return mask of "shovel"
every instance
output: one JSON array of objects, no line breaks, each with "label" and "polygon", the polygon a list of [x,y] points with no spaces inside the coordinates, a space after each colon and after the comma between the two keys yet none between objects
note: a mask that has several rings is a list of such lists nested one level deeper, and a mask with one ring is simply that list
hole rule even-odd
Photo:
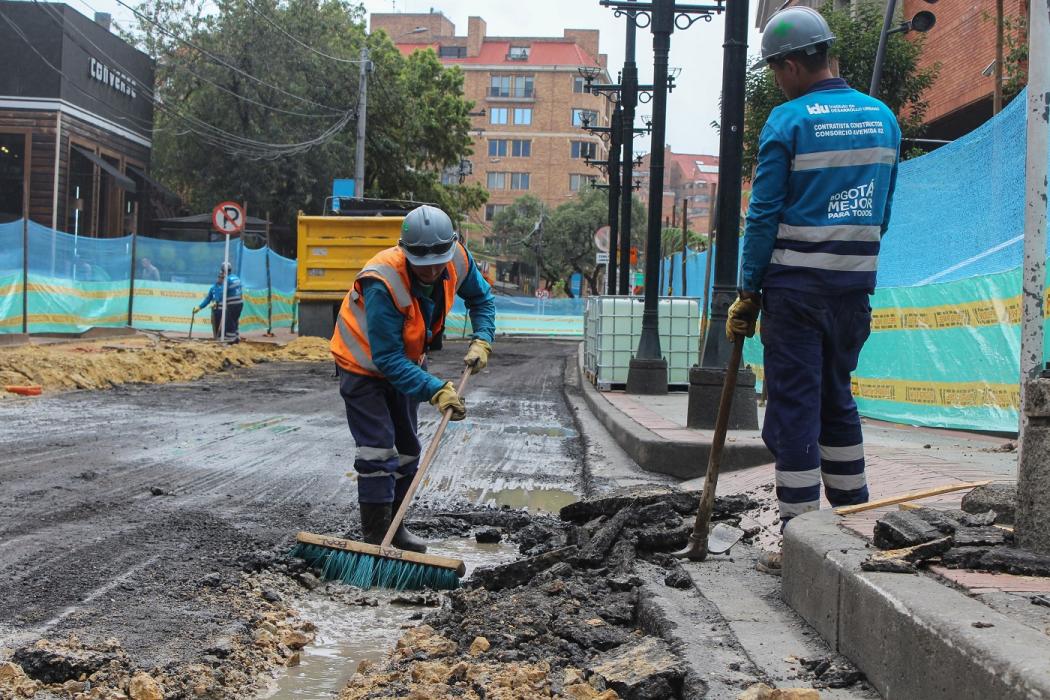
[{"label": "shovel", "polygon": [[727,431],[731,406],[741,360],[744,337],[737,334],[734,341],[721,396],[703,490],[693,530],[686,548],[672,554],[677,558],[703,562],[709,553],[720,554],[728,552],[744,535],[743,530],[721,523],[711,529],[711,520],[722,453]]},{"label": "shovel", "polygon": [[191,314],[191,321],[188,336],[188,338],[192,338],[192,332],[196,314],[197,310],[195,307]]}]

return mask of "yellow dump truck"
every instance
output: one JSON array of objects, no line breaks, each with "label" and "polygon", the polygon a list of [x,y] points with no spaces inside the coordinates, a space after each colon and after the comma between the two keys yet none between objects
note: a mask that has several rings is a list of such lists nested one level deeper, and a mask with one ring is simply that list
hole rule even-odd
[{"label": "yellow dump truck", "polygon": [[363,200],[351,210],[342,209],[341,213],[318,216],[299,213],[297,221],[298,245],[297,299],[299,306],[299,335],[331,337],[340,305],[351,287],[358,272],[377,252],[397,244],[404,216],[416,203]]}]

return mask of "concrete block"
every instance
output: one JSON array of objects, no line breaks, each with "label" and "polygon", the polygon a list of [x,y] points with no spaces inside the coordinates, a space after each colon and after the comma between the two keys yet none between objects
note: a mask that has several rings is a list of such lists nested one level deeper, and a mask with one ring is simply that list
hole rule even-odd
[{"label": "concrete block", "polygon": [[784,600],[820,634],[832,648],[836,648],[840,622],[839,590],[844,572],[857,570],[868,554],[864,540],[844,532],[838,525],[840,518],[828,509],[805,514],[790,521],[784,532],[783,550],[782,593]]},{"label": "concrete block", "polygon": [[[924,576],[902,576],[891,574],[856,572],[844,578],[840,605],[845,614],[838,641],[839,651],[856,664],[885,699],[918,698],[925,700],[1017,700],[1050,697],[1050,669],[1044,661],[1050,651],[1050,641],[1043,635],[1009,619],[981,603]],[[974,627],[974,623],[991,626]]]},{"label": "concrete block", "polygon": [[990,510],[996,512],[996,518],[994,522],[1002,524],[1011,524],[1015,522],[1017,503],[1017,485],[1013,483],[993,483],[975,488],[963,496],[961,503],[962,510],[971,514],[981,514]]},{"label": "concrete block", "polygon": [[[690,370],[687,418],[687,426],[691,428],[714,429],[727,370],[695,367]],[[757,396],[755,392],[755,375],[750,369],[744,368],[739,371],[730,412],[729,423],[729,430],[758,430],[757,405]]]}]

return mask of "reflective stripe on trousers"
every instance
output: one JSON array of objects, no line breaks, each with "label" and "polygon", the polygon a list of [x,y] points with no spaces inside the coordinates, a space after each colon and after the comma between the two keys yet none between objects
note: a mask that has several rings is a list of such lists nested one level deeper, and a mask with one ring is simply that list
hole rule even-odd
[{"label": "reflective stripe on trousers", "polygon": [[870,332],[870,308],[867,293],[857,292],[835,296],[824,296],[780,289],[768,289],[764,291],[761,322],[766,390],[768,398],[762,436],[775,458],[776,488],[782,522],[819,507],[820,487],[822,480],[828,500],[833,506],[860,504],[868,500],[860,418],[850,388],[850,373],[855,370],[861,349]]}]

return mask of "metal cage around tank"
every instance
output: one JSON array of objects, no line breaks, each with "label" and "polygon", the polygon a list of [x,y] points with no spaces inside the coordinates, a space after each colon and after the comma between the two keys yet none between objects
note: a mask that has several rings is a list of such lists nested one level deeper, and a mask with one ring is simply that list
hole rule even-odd
[{"label": "metal cage around tank", "polygon": [[[584,321],[584,370],[589,380],[602,391],[625,387],[630,360],[636,352],[640,335],[644,302],[641,296],[589,296],[586,306]],[[689,370],[697,362],[701,322],[700,316],[701,304],[699,298],[683,297],[660,297],[658,308],[661,353],[668,365],[668,381],[670,389],[687,390],[689,382]]]}]

